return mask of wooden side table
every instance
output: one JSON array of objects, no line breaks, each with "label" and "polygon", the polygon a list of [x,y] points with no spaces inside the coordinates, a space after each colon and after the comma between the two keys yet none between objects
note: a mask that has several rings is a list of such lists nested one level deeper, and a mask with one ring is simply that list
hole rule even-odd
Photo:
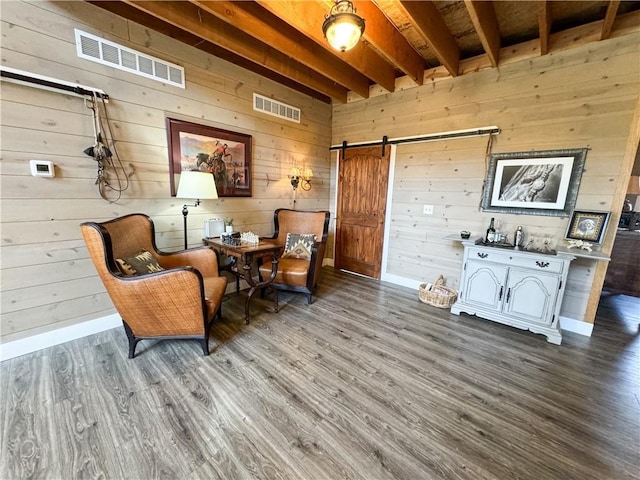
[{"label": "wooden side table", "polygon": [[[278,260],[283,250],[283,246],[277,244],[266,240],[260,240],[258,244],[251,244],[231,245],[224,243],[218,238],[207,238],[202,241],[218,252],[232,258],[232,263],[224,269],[233,273],[238,278],[243,277],[250,287],[245,304],[245,321],[248,325],[250,321],[250,312],[249,308],[250,300],[258,289],[269,287],[273,290],[274,298],[274,311],[278,313],[278,295],[277,290],[271,286],[274,280],[277,274]],[[272,269],[270,277],[264,281],[258,282],[254,281],[252,274],[252,265],[255,260],[265,257],[272,257]]]}]

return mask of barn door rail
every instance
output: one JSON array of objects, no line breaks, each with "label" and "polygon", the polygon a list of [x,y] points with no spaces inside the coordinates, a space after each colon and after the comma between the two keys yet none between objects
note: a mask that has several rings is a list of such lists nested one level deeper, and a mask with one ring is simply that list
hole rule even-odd
[{"label": "barn door rail", "polygon": [[386,145],[427,142],[464,138],[487,136],[488,135],[496,135],[500,133],[500,128],[496,126],[489,126],[477,128],[442,132],[413,136],[393,138],[389,139],[385,134],[381,140],[362,142],[356,142],[349,144],[345,139],[340,145],[331,145],[330,150],[342,150],[344,158],[345,149],[354,148],[369,147],[378,146],[382,146],[382,155],[384,155]]},{"label": "barn door rail", "polygon": [[102,90],[95,88],[69,82],[37,74],[19,70],[4,66],[0,66],[0,77],[3,81],[7,81],[47,90],[61,92],[69,94],[74,94],[78,96],[85,97],[100,98],[107,102],[110,96]]}]

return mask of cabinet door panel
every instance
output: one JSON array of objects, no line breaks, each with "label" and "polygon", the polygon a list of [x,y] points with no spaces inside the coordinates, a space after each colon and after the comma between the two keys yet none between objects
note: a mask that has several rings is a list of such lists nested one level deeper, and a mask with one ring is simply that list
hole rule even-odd
[{"label": "cabinet door panel", "polygon": [[533,274],[529,271],[510,268],[507,284],[507,292],[504,305],[504,313],[529,321],[547,325],[551,324],[551,315],[559,285],[559,280],[557,276],[544,274],[537,272]]},{"label": "cabinet door panel", "polygon": [[499,311],[504,297],[505,289],[505,282],[508,268],[500,265],[468,261],[466,266],[465,279],[462,295],[465,302],[487,308],[491,308]]}]

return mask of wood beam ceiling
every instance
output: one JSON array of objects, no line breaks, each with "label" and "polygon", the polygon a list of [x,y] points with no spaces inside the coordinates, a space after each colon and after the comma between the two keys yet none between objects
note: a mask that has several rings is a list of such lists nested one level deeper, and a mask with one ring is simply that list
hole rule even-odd
[{"label": "wood beam ceiling", "polygon": [[195,35],[205,40],[232,52],[250,61],[320,92],[334,99],[345,102],[348,89],[335,83],[314,70],[300,64],[271,46],[258,41],[238,28],[219,19],[190,2],[171,1],[124,0],[127,4],[140,10],[156,18]]},{"label": "wood beam ceiling", "polygon": [[[294,59],[304,65],[322,74],[337,83],[344,86],[365,98],[369,96],[369,79],[348,64],[330,53],[295,29],[285,24],[254,2],[242,2],[199,0],[192,0],[193,4],[228,24],[233,25],[255,39]],[[216,29],[215,24],[211,28]]]},{"label": "wood beam ceiling", "polygon": [[296,29],[301,32],[332,53],[340,55],[342,60],[390,92],[395,91],[395,72],[393,67],[363,42],[358,43],[352,50],[339,53],[334,51],[323,36],[321,28],[322,21],[329,10],[325,2],[307,1],[297,2],[273,0],[256,0],[260,5]]},{"label": "wood beam ceiling", "polygon": [[549,51],[549,45],[551,29],[551,16],[549,3],[545,0],[539,0],[538,5],[538,20],[540,44],[540,51],[541,55],[546,55]]},{"label": "wood beam ceiling", "polygon": [[434,3],[429,1],[400,0],[400,4],[404,10],[409,20],[448,71],[450,75],[457,77],[460,59],[460,50],[455,40]]},{"label": "wood beam ceiling", "polygon": [[484,49],[490,60],[492,67],[496,67],[499,62],[499,56],[501,44],[498,22],[492,1],[464,0],[469,14],[480,39]]},{"label": "wood beam ceiling", "polygon": [[602,40],[610,38],[611,33],[618,9],[620,5],[620,0],[611,0],[608,4],[606,12],[601,35],[600,39]]},{"label": "wood beam ceiling", "polygon": [[[460,0],[453,2],[436,2],[428,0],[354,0],[353,4],[366,25],[363,38],[350,52],[334,51],[323,35],[321,27],[333,4],[333,0],[255,0],[251,1],[213,0],[123,0],[119,1],[87,0],[105,9],[325,102],[341,102],[378,95],[440,79],[511,63],[524,55],[539,55],[601,39],[613,38],[637,26],[640,8],[619,0],[609,0],[598,17],[588,2],[538,0],[537,12],[529,2],[472,0]],[[554,31],[559,25],[566,24],[570,14],[575,26]],[[591,19],[582,22],[582,11]]]}]

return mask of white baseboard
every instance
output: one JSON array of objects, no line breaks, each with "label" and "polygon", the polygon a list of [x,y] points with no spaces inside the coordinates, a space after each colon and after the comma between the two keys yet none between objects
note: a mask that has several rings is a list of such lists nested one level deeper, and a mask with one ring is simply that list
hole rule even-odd
[{"label": "white baseboard", "polygon": [[100,332],[117,327],[122,326],[122,320],[118,314],[113,314],[107,316],[73,325],[67,326],[54,330],[37,334],[27,337],[5,343],[0,345],[0,362],[43,349]]},{"label": "white baseboard", "polygon": [[594,325],[593,323],[588,323],[583,321],[577,320],[562,316],[560,316],[560,324],[561,330],[567,331],[590,337],[592,333]]},{"label": "white baseboard", "polygon": [[420,283],[424,283],[417,280],[407,278],[392,274],[385,273],[381,275],[381,280],[394,284],[402,286],[413,289],[415,289],[417,296]]}]

